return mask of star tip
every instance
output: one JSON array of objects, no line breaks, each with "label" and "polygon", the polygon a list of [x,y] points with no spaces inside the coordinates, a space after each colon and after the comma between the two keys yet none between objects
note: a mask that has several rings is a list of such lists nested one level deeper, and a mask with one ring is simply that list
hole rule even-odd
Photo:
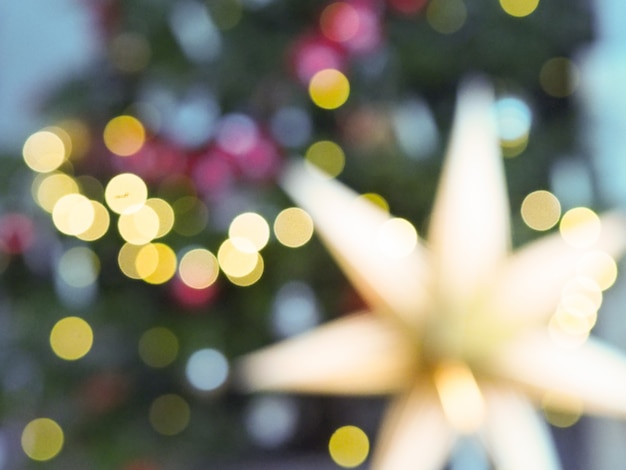
[{"label": "star tip", "polygon": [[466,76],[459,85],[458,90],[458,99],[462,107],[487,109],[491,107],[495,99],[495,92],[493,84],[486,75],[476,74]]},{"label": "star tip", "polygon": [[230,387],[234,392],[245,394],[257,391],[257,387],[254,386],[254,382],[251,378],[249,361],[247,355],[236,360],[233,365],[230,380]]},{"label": "star tip", "polygon": [[291,175],[295,172],[301,171],[304,166],[304,160],[300,157],[292,156],[285,160],[283,164],[280,172],[278,178],[279,183],[284,184],[284,182],[292,177]]}]

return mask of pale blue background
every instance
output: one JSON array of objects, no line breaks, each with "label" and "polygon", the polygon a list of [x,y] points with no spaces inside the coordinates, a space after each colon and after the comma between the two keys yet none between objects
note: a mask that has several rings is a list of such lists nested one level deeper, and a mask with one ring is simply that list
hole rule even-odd
[{"label": "pale blue background", "polygon": [[98,38],[94,33],[93,20],[86,6],[90,3],[73,0],[0,0],[0,155],[13,154],[21,148],[22,143],[27,135],[42,126],[48,124],[38,110],[48,93],[70,76],[81,73],[98,57],[100,48]]}]

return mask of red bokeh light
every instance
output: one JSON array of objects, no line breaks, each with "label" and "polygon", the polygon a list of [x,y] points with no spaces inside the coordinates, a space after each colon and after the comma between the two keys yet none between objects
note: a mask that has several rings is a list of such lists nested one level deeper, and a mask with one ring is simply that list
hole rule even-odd
[{"label": "red bokeh light", "polygon": [[32,244],[35,238],[34,229],[34,224],[32,220],[24,214],[16,213],[9,213],[0,217],[0,249],[6,253],[11,255],[20,254],[27,250]]},{"label": "red bokeh light", "polygon": [[216,297],[219,289],[217,284],[215,283],[206,288],[200,289],[196,289],[189,286],[182,281],[179,276],[175,276],[169,283],[170,293],[173,298],[178,304],[187,309],[196,311],[211,304]]}]

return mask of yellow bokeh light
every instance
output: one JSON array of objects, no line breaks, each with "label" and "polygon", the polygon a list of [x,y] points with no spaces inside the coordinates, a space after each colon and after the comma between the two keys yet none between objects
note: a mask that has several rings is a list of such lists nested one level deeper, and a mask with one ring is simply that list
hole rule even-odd
[{"label": "yellow bokeh light", "polygon": [[138,209],[146,203],[148,192],[146,183],[137,175],[130,173],[122,173],[112,178],[106,186],[105,191],[105,200],[110,209],[117,214],[122,214],[128,212],[132,212]]},{"label": "yellow bokeh light", "polygon": [[555,57],[548,60],[542,65],[539,76],[539,81],[541,86],[545,93],[556,98],[561,98],[569,96],[575,91],[579,84],[580,78],[580,74],[576,65],[570,59],[563,57]]},{"label": "yellow bokeh light", "polygon": [[356,426],[349,425],[338,428],[332,435],[328,446],[330,455],[334,462],[338,465],[345,468],[351,468],[359,466],[367,459],[370,448],[369,440],[365,432]]},{"label": "yellow bokeh light", "polygon": [[524,17],[529,15],[534,12],[537,8],[539,4],[539,0],[500,0],[500,4],[503,10],[508,14],[515,17]]},{"label": "yellow bokeh light", "polygon": [[119,156],[129,156],[134,154],[141,149],[145,141],[145,131],[141,122],[137,119],[131,116],[123,115],[114,118],[109,121],[105,127],[103,136],[106,147],[113,153]]},{"label": "yellow bokeh light", "polygon": [[176,256],[173,250],[167,245],[160,243],[150,243],[140,246],[129,243],[125,243],[121,248],[118,254],[118,264],[122,272],[128,277],[132,279],[140,279],[151,284],[161,284],[166,282],[173,277],[176,272],[177,264]]},{"label": "yellow bokeh light", "polygon": [[56,134],[49,130],[43,130],[30,135],[25,142],[22,151],[24,160],[27,166],[36,172],[43,173],[54,171],[65,161],[67,152],[62,139]]},{"label": "yellow bokeh light", "polygon": [[541,403],[546,420],[554,426],[563,428],[571,426],[578,422],[584,411],[583,402],[578,398],[571,396],[567,396],[551,392],[547,392],[544,396]]},{"label": "yellow bokeh light", "polygon": [[[557,310],[558,315],[560,310],[568,312],[573,312],[578,316],[591,318],[596,314],[600,305],[596,297],[587,294],[589,293],[582,291],[577,291],[571,290],[571,291],[563,293],[559,306]],[[590,283],[594,281],[587,279]]]},{"label": "yellow bokeh light", "polygon": [[144,363],[153,368],[160,368],[165,367],[170,364],[176,359],[179,349],[179,342],[177,337],[170,329],[163,327],[153,327],[143,333],[139,340],[138,349],[139,354]]},{"label": "yellow bokeh light", "polygon": [[73,144],[72,140],[70,136],[66,130],[61,127],[57,126],[49,126],[42,130],[51,132],[61,139],[63,143],[64,152],[65,152],[63,160],[68,160],[73,151]]},{"label": "yellow bokeh light", "polygon": [[401,218],[391,218],[384,222],[379,228],[377,234],[377,246],[386,255],[393,258],[400,258],[408,255],[416,248],[418,240],[417,232],[414,226],[408,220]]},{"label": "yellow bokeh light", "polygon": [[79,193],[79,187],[75,179],[65,173],[59,172],[52,172],[54,173],[40,174],[34,179],[32,186],[32,195],[37,204],[47,212],[51,213],[57,201],[63,196],[74,193]]},{"label": "yellow bokeh light", "polygon": [[249,286],[257,282],[261,278],[264,271],[264,262],[262,257],[260,253],[256,253],[257,260],[255,266],[250,273],[240,277],[232,276],[227,275],[230,282],[238,286],[243,287]]},{"label": "yellow bokeh light", "polygon": [[144,205],[134,212],[121,214],[118,220],[118,230],[123,239],[128,242],[137,245],[143,245],[152,241],[156,236],[160,227],[160,221],[158,215],[151,207]]},{"label": "yellow bokeh light", "polygon": [[350,84],[346,76],[341,72],[335,69],[324,69],[316,73],[311,79],[309,83],[309,94],[313,102],[322,109],[335,109],[343,105],[348,99],[350,92]]},{"label": "yellow bokeh light", "polygon": [[321,170],[330,177],[335,177],[343,171],[345,164],[345,155],[341,147],[333,141],[317,141],[309,147],[305,154],[305,162]]},{"label": "yellow bokeh light", "polygon": [[527,148],[529,139],[529,134],[524,134],[518,138],[510,140],[500,140],[500,144],[502,153],[504,157],[511,158],[515,157],[519,155]]},{"label": "yellow bokeh light", "polygon": [[589,337],[590,331],[588,328],[584,328],[582,323],[579,322],[576,328],[575,319],[570,317],[571,322],[568,324],[556,314],[550,318],[548,325],[548,332],[552,341],[560,347],[569,349],[578,347],[585,343]]},{"label": "yellow bokeh light", "polygon": [[62,449],[64,441],[64,434],[62,429],[54,420],[47,418],[38,418],[29,422],[25,427],[21,436],[21,446],[26,455],[33,460],[40,461],[46,461],[55,457]]},{"label": "yellow bokeh light", "polygon": [[172,207],[166,200],[159,198],[150,198],[146,200],[145,205],[153,209],[157,215],[159,220],[159,227],[155,237],[153,238],[159,238],[164,236],[171,231],[175,221],[175,215]]},{"label": "yellow bokeh light", "polygon": [[591,304],[587,299],[581,298],[569,300],[572,305],[559,307],[551,320],[555,322],[559,329],[568,334],[575,335],[587,334],[594,326],[597,320],[597,311],[593,309]]},{"label": "yellow bokeh light", "polygon": [[451,361],[443,362],[435,369],[433,377],[444,413],[452,426],[460,432],[469,433],[476,431],[483,422],[485,413],[484,399],[473,374],[470,368],[462,362]]},{"label": "yellow bokeh light", "polygon": [[525,223],[534,230],[543,231],[547,230],[555,226],[558,222],[561,215],[561,206],[559,201],[553,194],[548,191],[542,190],[538,190],[527,195],[523,201],[521,207],[521,215]]},{"label": "yellow bokeh light", "polygon": [[180,433],[188,426],[191,414],[189,405],[183,398],[176,394],[165,394],[155,399],[150,406],[149,417],[150,423],[157,432],[163,435],[172,436]]},{"label": "yellow bokeh light", "polygon": [[363,199],[373,204],[384,211],[388,213],[390,208],[389,209],[389,204],[384,197],[376,193],[365,193],[357,197],[359,199]]},{"label": "yellow bokeh light", "polygon": [[603,298],[602,290],[596,281],[586,275],[578,275],[564,286],[562,292],[562,298],[566,298],[570,296],[582,296],[588,299],[594,306],[596,310],[600,308]]},{"label": "yellow bokeh light", "polygon": [[[237,246],[240,250],[247,251],[250,247],[255,251],[259,251],[267,245],[270,235],[270,230],[269,225],[265,219],[259,214],[252,212],[247,212],[237,215],[230,224],[228,233],[229,237]],[[239,243],[242,239],[247,241],[247,243]]]},{"label": "yellow bokeh light", "polygon": [[[159,264],[159,252],[154,243],[150,243],[139,247],[136,251],[128,249],[124,253],[129,255],[129,259],[133,261],[133,265],[129,272],[136,275],[138,279],[144,280],[149,276],[155,272]],[[134,267],[135,273],[131,272]]]},{"label": "yellow bokeh light", "polygon": [[598,288],[603,291],[608,289],[615,283],[618,273],[618,268],[616,262],[608,253],[597,250],[594,250],[582,256],[577,266],[577,274],[590,279],[597,284]]},{"label": "yellow bokeh light", "polygon": [[175,275],[177,267],[177,260],[175,252],[167,245],[162,243],[156,243],[143,246],[137,255],[137,265],[140,272],[139,266],[152,264],[155,260],[154,254],[156,253],[156,265],[153,271],[141,278],[146,282],[152,284],[162,284],[168,281]]},{"label": "yellow bokeh light", "polygon": [[462,28],[467,18],[467,9],[463,0],[433,0],[429,2],[426,12],[426,17],[429,24],[435,31],[444,34],[451,34],[456,32]]},{"label": "yellow bokeh light", "polygon": [[108,211],[104,205],[99,202],[91,200],[94,212],[94,217],[91,226],[84,231],[76,235],[76,237],[84,241],[94,241],[104,236],[108,230],[110,223],[110,216]]},{"label": "yellow bokeh light", "polygon": [[142,265],[138,265],[137,257],[139,253],[144,247],[127,243],[125,243],[118,252],[118,264],[122,272],[128,277],[132,279],[141,279],[151,273],[156,269],[157,261],[157,255],[156,250],[150,245],[146,245],[155,251],[154,256],[147,256],[144,254],[142,258]]},{"label": "yellow bokeh light", "polygon": [[313,220],[307,212],[300,208],[292,207],[284,210],[279,213],[275,219],[273,228],[275,235],[279,242],[286,246],[294,248],[306,244],[311,238],[313,234],[314,228]]},{"label": "yellow bokeh light", "polygon": [[80,194],[73,193],[64,196],[59,199],[54,206],[52,213],[52,219],[55,226],[62,233],[75,236],[87,231],[93,224],[95,216],[95,211],[91,200]]},{"label": "yellow bokeh light", "polygon": [[566,243],[576,248],[586,248],[596,243],[599,238],[601,231],[601,222],[597,214],[589,208],[583,207],[576,207],[566,212],[563,216],[560,223],[559,228],[561,235]]},{"label": "yellow bokeh light", "polygon": [[182,281],[190,287],[197,289],[207,288],[217,280],[219,272],[219,266],[217,258],[208,250],[201,248],[191,250],[184,254],[179,263],[179,274]]},{"label": "yellow bokeh light", "polygon": [[244,250],[239,249],[239,246],[230,239],[226,239],[220,246],[218,250],[217,257],[220,266],[226,275],[236,277],[242,277],[251,273],[257,265],[258,259],[258,254],[256,251]]},{"label": "yellow bokeh light", "polygon": [[81,318],[72,316],[61,319],[57,322],[51,331],[50,336],[50,344],[55,354],[62,359],[67,360],[76,360],[81,358],[89,352],[93,343],[93,333],[89,324]]}]

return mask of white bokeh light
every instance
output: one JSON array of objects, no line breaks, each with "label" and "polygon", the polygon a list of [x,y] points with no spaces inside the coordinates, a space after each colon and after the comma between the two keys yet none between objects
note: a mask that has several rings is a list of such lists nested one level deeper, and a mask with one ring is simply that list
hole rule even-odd
[{"label": "white bokeh light", "polygon": [[228,377],[229,373],[229,365],[227,360],[223,354],[217,350],[209,348],[205,348],[195,352],[189,357],[186,367],[186,377],[190,384],[195,388],[201,391],[211,391],[216,389],[223,385]]},{"label": "white bokeh light", "polygon": [[309,285],[299,281],[292,281],[283,285],[277,293],[272,306],[272,330],[279,337],[289,337],[303,332],[316,326],[319,322],[321,316],[315,294]]},{"label": "white bokeh light", "polygon": [[251,401],[245,416],[245,427],[252,440],[259,446],[267,448],[276,448],[286,443],[293,435],[296,429],[298,420],[298,409],[294,400],[288,396],[269,395],[265,396],[257,397]]},{"label": "white bokeh light", "polygon": [[498,130],[500,139],[506,141],[513,141],[522,138],[529,133],[532,122],[532,112],[527,103],[516,97],[509,96],[499,99],[496,103],[496,113],[498,124]]}]

